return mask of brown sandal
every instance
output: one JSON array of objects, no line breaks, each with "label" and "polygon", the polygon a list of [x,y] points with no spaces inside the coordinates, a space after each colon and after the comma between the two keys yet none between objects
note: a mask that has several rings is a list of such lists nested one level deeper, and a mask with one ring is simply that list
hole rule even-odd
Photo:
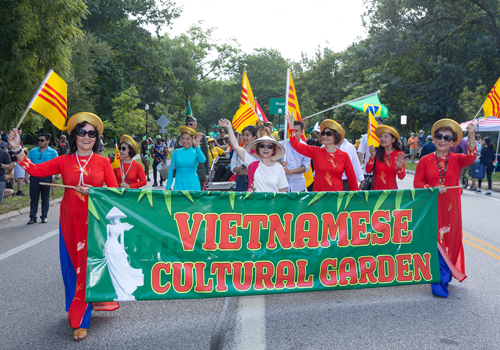
[{"label": "brown sandal", "polygon": [[87,329],[83,328],[79,328],[75,330],[73,334],[74,340],[80,341],[86,338],[87,334]]}]

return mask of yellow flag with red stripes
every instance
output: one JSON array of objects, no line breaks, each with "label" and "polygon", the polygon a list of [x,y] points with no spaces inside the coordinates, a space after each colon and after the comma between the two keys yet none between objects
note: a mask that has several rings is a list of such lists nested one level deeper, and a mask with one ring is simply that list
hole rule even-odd
[{"label": "yellow flag with red stripes", "polygon": [[114,169],[120,168],[120,161],[121,157],[118,148],[119,147],[115,144],[116,149],[115,153],[115,157],[114,160],[111,165],[113,170]]},{"label": "yellow flag with red stripes", "polygon": [[375,133],[375,129],[378,127],[378,123],[375,118],[371,111],[369,111],[368,131],[367,134],[367,142],[368,146],[374,145],[372,146],[377,147],[381,144],[378,138]]},{"label": "yellow flag with red stripes", "polygon": [[238,110],[234,116],[232,121],[232,125],[234,129],[240,132],[248,125],[255,125],[260,120],[252,108],[249,103],[245,103],[242,107],[238,109]]},{"label": "yellow flag with red stripes", "polygon": [[500,118],[500,79],[498,79],[496,83],[491,90],[486,99],[483,105],[483,108],[485,115],[486,118],[493,116]]},{"label": "yellow flag with red stripes", "polygon": [[[291,70],[289,74],[288,102],[288,112],[292,112],[295,120],[302,121],[298,100],[292,77]],[[306,184],[306,187],[308,187],[313,183],[314,179],[311,166],[308,171],[304,173],[305,180]],[[306,141],[304,133],[301,136],[301,140],[305,142]]]},{"label": "yellow flag with red stripes", "polygon": [[246,103],[250,103],[251,107],[255,112],[255,101],[251,87],[245,70],[244,69],[242,80],[242,85],[240,101],[239,106],[240,110]]},{"label": "yellow flag with red stripes", "polygon": [[[288,95],[288,112],[292,112],[294,116],[294,120],[297,120],[302,121],[298,100],[296,92],[294,85],[292,76],[290,70],[290,75],[289,79],[290,79]],[[305,142],[305,137],[303,139]]]},{"label": "yellow flag with red stripes", "polygon": [[54,71],[50,70],[43,81],[32,100],[31,109],[39,113],[44,116],[52,122],[54,126],[63,131],[66,130],[67,106],[67,85],[65,81],[57,75]]}]

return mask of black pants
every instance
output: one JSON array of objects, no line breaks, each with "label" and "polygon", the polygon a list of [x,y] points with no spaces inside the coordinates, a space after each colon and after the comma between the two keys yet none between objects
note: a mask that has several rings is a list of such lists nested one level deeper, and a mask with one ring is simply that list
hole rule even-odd
[{"label": "black pants", "polygon": [[213,182],[224,182],[229,180],[229,179],[233,174],[230,169],[225,166],[221,164],[217,167],[214,177],[213,175],[212,183]]},{"label": "black pants", "polygon": [[[487,169],[486,172],[488,184],[488,190],[491,190],[492,188],[492,173],[494,169]],[[482,181],[482,179],[478,179],[478,189],[482,188],[481,187]]]},{"label": "black pants", "polygon": [[[154,183],[157,183],[157,165],[161,163],[160,162],[154,161],[153,164],[153,171]],[[161,182],[165,181],[161,175],[160,173],[160,182]]]},{"label": "black pants", "polygon": [[47,218],[49,207],[51,186],[39,185],[40,181],[41,182],[51,183],[53,179],[52,176],[44,177],[43,178],[31,176],[30,179],[30,209],[30,219],[36,219],[39,200],[41,195],[42,206],[42,212],[40,218],[42,219]]}]

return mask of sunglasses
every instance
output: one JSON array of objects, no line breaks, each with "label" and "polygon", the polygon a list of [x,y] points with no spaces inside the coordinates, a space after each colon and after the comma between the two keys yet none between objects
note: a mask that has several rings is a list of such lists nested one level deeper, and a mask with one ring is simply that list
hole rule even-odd
[{"label": "sunglasses", "polygon": [[438,134],[435,134],[435,139],[438,140],[443,140],[443,138],[445,142],[449,142],[453,141],[453,137],[449,135],[444,135],[440,133],[436,133]]},{"label": "sunglasses", "polygon": [[42,139],[38,139],[38,142],[44,142],[48,140]]},{"label": "sunglasses", "polygon": [[87,134],[89,138],[96,138],[98,133],[96,132],[98,131],[92,130],[78,129],[77,132],[77,136],[81,137],[85,137]]},{"label": "sunglasses", "polygon": [[185,127],[186,126],[190,127],[194,125],[194,123],[190,122],[189,123],[185,123]]},{"label": "sunglasses", "polygon": [[126,147],[121,147],[120,150],[125,151],[129,148]]},{"label": "sunglasses", "polygon": [[323,136],[325,135],[331,137],[329,136],[333,136],[333,131],[322,131],[321,134]]},{"label": "sunglasses", "polygon": [[262,149],[266,148],[272,150],[270,149],[274,149],[274,146],[272,145],[263,144],[259,144],[259,148]]}]

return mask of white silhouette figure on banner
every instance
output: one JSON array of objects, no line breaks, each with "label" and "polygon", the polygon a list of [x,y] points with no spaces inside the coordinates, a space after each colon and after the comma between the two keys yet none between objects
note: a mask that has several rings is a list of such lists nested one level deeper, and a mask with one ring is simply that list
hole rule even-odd
[{"label": "white silhouette figure on banner", "polygon": [[128,256],[124,247],[124,232],[130,230],[134,226],[127,223],[120,222],[120,218],[126,218],[127,216],[117,208],[113,207],[109,212],[106,217],[112,223],[107,225],[107,240],[103,251],[113,286],[117,295],[116,301],[127,301],[136,300],[132,294],[137,288],[144,285],[144,276],[141,269],[136,269],[131,267],[128,261]]}]

